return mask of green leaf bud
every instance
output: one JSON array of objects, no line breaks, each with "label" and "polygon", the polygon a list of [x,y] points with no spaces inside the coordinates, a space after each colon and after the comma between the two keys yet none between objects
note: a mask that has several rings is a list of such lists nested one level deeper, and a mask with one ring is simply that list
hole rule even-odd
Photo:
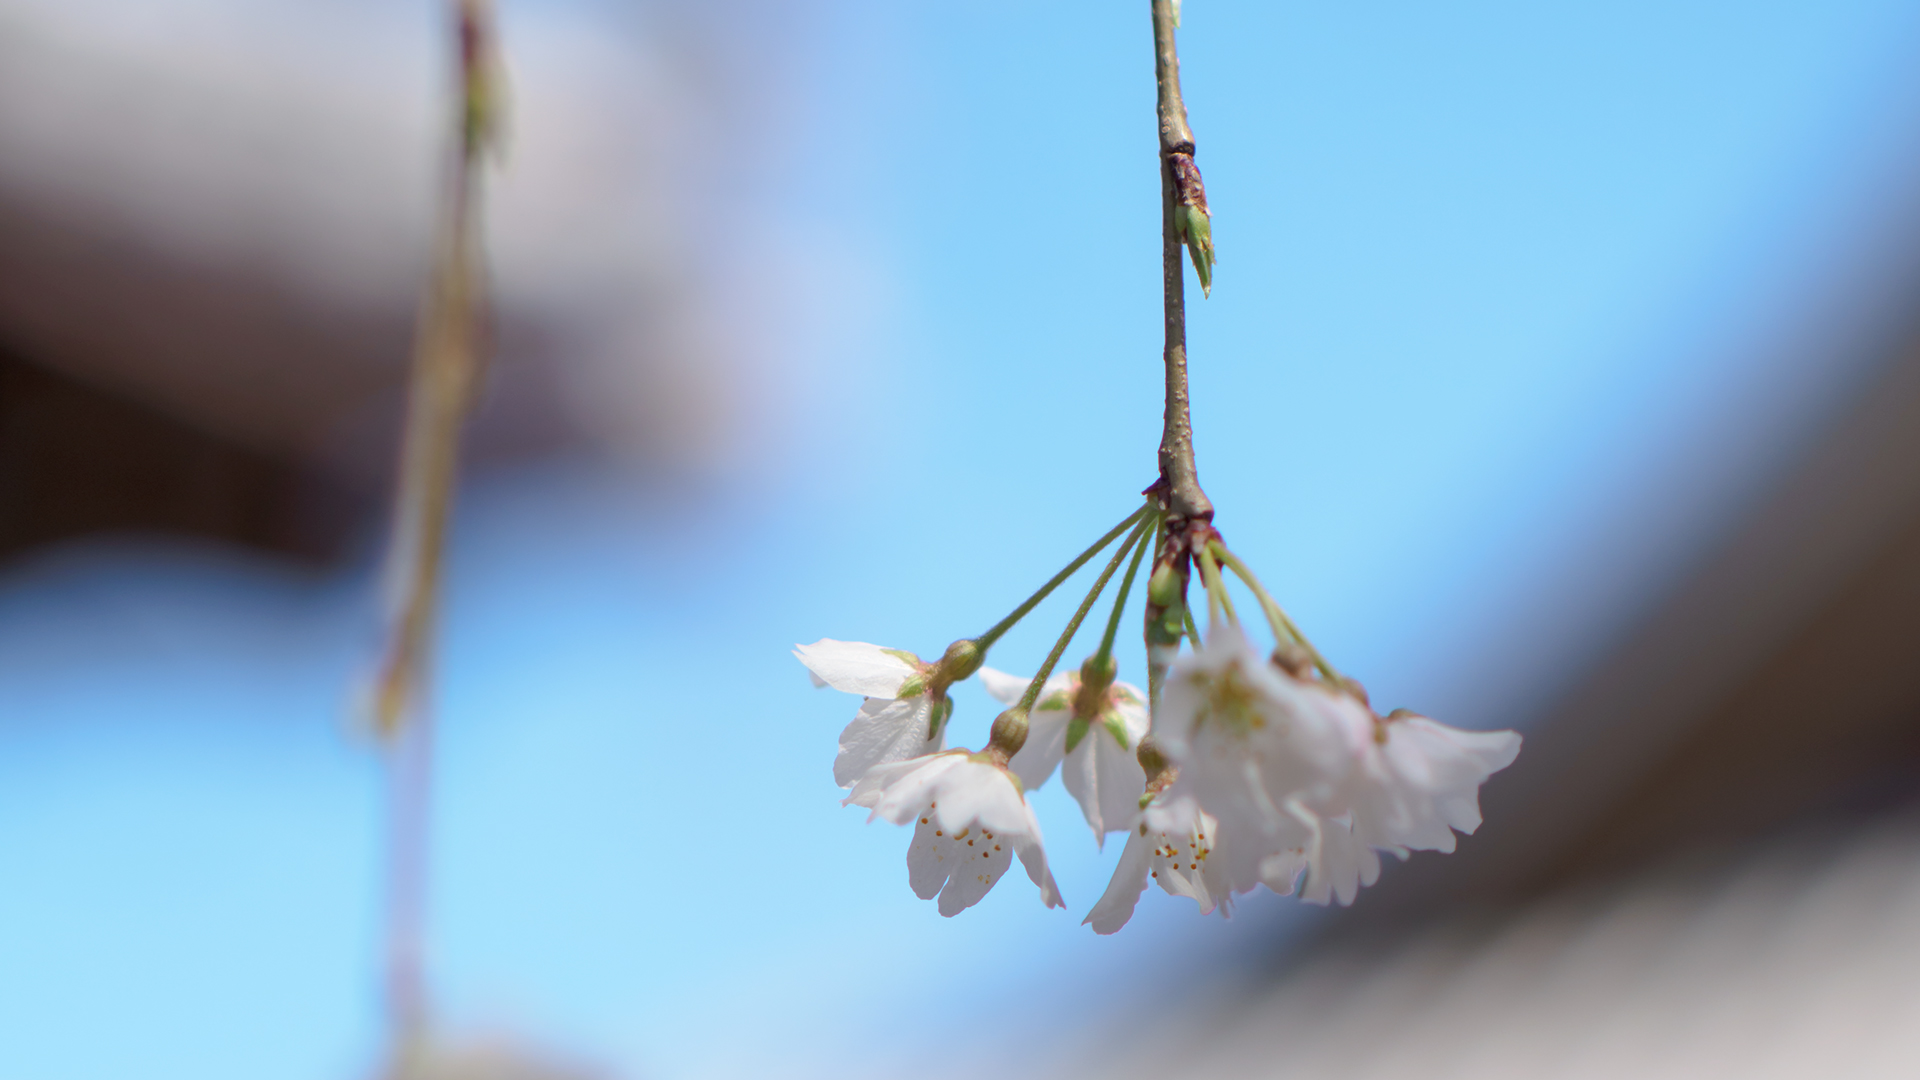
[{"label": "green leaf bud", "polygon": [[1176,220],[1188,248],[1190,257],[1203,291],[1203,296],[1210,296],[1212,269],[1216,261],[1211,232],[1210,216],[1206,210],[1200,207],[1183,205],[1176,207]]},{"label": "green leaf bud", "polygon": [[1148,584],[1148,595],[1150,602],[1159,607],[1172,607],[1179,598],[1178,593],[1179,582],[1177,573],[1171,563],[1163,563],[1155,568]]}]

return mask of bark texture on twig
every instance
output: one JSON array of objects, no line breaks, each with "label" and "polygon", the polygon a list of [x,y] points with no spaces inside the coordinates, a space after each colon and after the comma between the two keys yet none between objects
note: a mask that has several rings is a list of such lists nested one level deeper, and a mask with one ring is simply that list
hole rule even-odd
[{"label": "bark texture on twig", "polygon": [[1174,772],[1155,744],[1150,731],[1165,675],[1179,646],[1185,622],[1185,603],[1196,531],[1207,532],[1214,508],[1199,484],[1195,463],[1188,391],[1181,214],[1183,206],[1206,210],[1204,190],[1193,158],[1194,142],[1181,93],[1175,35],[1177,18],[1174,0],[1150,0],[1154,39],[1162,203],[1165,400],[1163,435],[1158,454],[1159,478],[1148,492],[1165,512],[1149,580],[1145,633],[1147,650],[1150,730],[1138,747],[1138,757],[1150,778],[1150,790],[1157,791],[1171,782]]},{"label": "bark texture on twig", "polygon": [[1159,500],[1169,515],[1168,529],[1175,532],[1190,521],[1209,521],[1214,511],[1198,480],[1194,458],[1188,391],[1184,297],[1184,271],[1181,258],[1182,234],[1175,212],[1182,204],[1205,207],[1205,197],[1193,159],[1194,143],[1181,93],[1175,37],[1176,17],[1172,0],[1151,0],[1154,39],[1163,208],[1164,359],[1166,384],[1163,437],[1159,450]]}]

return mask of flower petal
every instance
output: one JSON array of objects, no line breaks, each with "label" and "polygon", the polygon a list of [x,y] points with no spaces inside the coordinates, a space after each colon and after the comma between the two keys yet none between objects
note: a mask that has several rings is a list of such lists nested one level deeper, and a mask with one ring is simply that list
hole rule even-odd
[{"label": "flower petal", "polygon": [[1350,821],[1336,818],[1322,818],[1313,843],[1308,849],[1307,875],[1301,890],[1301,900],[1323,906],[1335,898],[1343,906],[1350,905],[1361,888],[1377,881],[1381,868],[1377,851],[1358,840]]},{"label": "flower petal", "polygon": [[904,681],[920,672],[918,661],[907,659],[914,654],[866,643],[822,639],[810,645],[797,645],[792,653],[818,677],[834,689],[865,696],[888,698],[897,697]]},{"label": "flower petal", "polygon": [[1070,717],[1066,710],[1034,710],[1029,716],[1029,728],[1027,740],[1009,762],[1009,768],[1020,778],[1026,789],[1037,789],[1048,780],[1064,755]]},{"label": "flower petal", "polygon": [[990,695],[1005,705],[1011,705],[1017,702],[1029,684],[1030,680],[1009,674],[990,667],[983,666],[978,672],[978,677]]},{"label": "flower petal", "polygon": [[1035,821],[1029,834],[1012,837],[1015,849],[1034,884],[1039,887],[1044,905],[1050,908],[1065,906],[1048,866],[1037,822]]},{"label": "flower petal", "polygon": [[862,776],[875,767],[938,752],[944,743],[944,727],[930,739],[927,731],[932,708],[930,699],[922,695],[906,699],[868,698],[839,737],[839,753],[834,764],[834,780],[843,788],[852,787]]},{"label": "flower petal", "polygon": [[983,829],[970,829],[965,836],[950,836],[950,875],[939,895],[939,910],[941,915],[950,917],[978,903],[1011,866],[1012,840]]},{"label": "flower petal", "polygon": [[1066,787],[1080,805],[1087,822],[1102,848],[1106,832],[1122,830],[1138,813],[1139,800],[1145,789],[1145,774],[1134,752],[1121,747],[1105,723],[1097,722],[1090,727],[1087,735],[1067,758],[1062,773]]},{"label": "flower petal", "polygon": [[942,777],[937,789],[940,818],[951,832],[976,824],[998,833],[1019,833],[1036,826],[1013,776],[998,766],[956,753],[958,762],[949,773]]},{"label": "flower petal", "polygon": [[883,819],[895,824],[907,824],[943,798],[942,777],[965,761],[964,751],[942,753],[878,767],[863,778],[848,801],[862,796],[871,780],[880,786],[880,792],[870,800],[859,804],[873,806],[869,820]]},{"label": "flower petal", "polygon": [[1129,921],[1148,882],[1151,841],[1144,835],[1141,828],[1134,828],[1131,832],[1107,889],[1083,922],[1099,934],[1114,934]]}]

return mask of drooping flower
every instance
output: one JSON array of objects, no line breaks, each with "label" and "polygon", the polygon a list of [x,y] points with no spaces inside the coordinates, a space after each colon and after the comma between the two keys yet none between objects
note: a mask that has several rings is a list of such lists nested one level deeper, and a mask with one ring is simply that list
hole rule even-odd
[{"label": "drooping flower", "polygon": [[[1105,833],[1126,830],[1136,816],[1147,778],[1134,753],[1149,724],[1143,693],[1129,684],[1110,681],[1104,690],[1087,693],[1086,671],[1050,677],[1031,713],[1028,739],[1008,764],[1029,789],[1041,786],[1064,761],[1063,780],[1103,847]],[[983,666],[978,675],[990,694],[1009,706],[1019,701],[1029,681]]]},{"label": "drooping flower", "polygon": [[[1288,867],[1296,878],[1303,870],[1305,875],[1300,887],[1302,901],[1324,905],[1335,899],[1343,906],[1350,905],[1361,887],[1375,884],[1382,868],[1378,853],[1360,839],[1350,817],[1316,817],[1313,837],[1303,857]],[[1388,849],[1402,859],[1408,855],[1405,848]]]},{"label": "drooping flower", "polygon": [[1288,803],[1297,800],[1311,804],[1326,800],[1339,788],[1351,763],[1344,735],[1356,720],[1371,718],[1364,706],[1350,697],[1286,674],[1255,648],[1236,624],[1214,625],[1202,647],[1174,662],[1163,689],[1155,738],[1180,771],[1175,794],[1188,795],[1217,818],[1229,835],[1279,840],[1296,834],[1300,825]]},{"label": "drooping flower", "polygon": [[1217,819],[1201,810],[1190,798],[1157,799],[1137,814],[1110,885],[1083,922],[1099,934],[1113,934],[1128,922],[1150,880],[1169,894],[1194,898],[1203,916],[1218,910],[1224,919],[1230,912],[1232,884],[1228,879]]},{"label": "drooping flower", "polygon": [[807,667],[817,683],[865,697],[855,717],[842,732],[834,768],[835,782],[849,789],[872,767],[938,752],[944,744],[944,728],[953,706],[945,691],[951,683],[969,675],[978,665],[977,651],[967,655],[961,648],[972,642],[956,642],[939,664],[928,664],[910,652],[865,643],[823,639],[812,644],[795,646],[794,655]]},{"label": "drooping flower", "polygon": [[1396,710],[1384,719],[1369,716],[1369,723],[1349,726],[1346,739],[1354,763],[1346,781],[1324,808],[1324,813],[1350,815],[1357,841],[1375,848],[1450,851],[1456,847],[1455,830],[1470,836],[1482,821],[1478,803],[1478,789],[1493,774],[1515,761],[1522,742],[1520,734],[1509,730],[1482,732],[1453,728],[1407,710]]},{"label": "drooping flower", "polygon": [[954,750],[904,761],[881,764],[867,771],[843,802],[872,809],[869,818],[916,826],[907,857],[910,886],[922,900],[938,897],[940,914],[950,917],[978,902],[1009,868],[1016,853],[1048,907],[1064,906],[1046,861],[1039,825],[1026,801],[1018,778],[989,755]]}]

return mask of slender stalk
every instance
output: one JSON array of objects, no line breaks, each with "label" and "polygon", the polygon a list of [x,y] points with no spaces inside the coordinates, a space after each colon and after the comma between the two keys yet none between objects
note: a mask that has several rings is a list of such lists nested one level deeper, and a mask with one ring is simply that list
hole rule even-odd
[{"label": "slender stalk", "polygon": [[1201,636],[1190,609],[1185,609],[1184,614],[1184,624],[1186,633],[1196,649],[1201,645]]},{"label": "slender stalk", "polygon": [[1198,172],[1193,166],[1194,142],[1181,92],[1175,34],[1177,19],[1174,0],[1151,0],[1157,91],[1157,107],[1162,185],[1165,401],[1162,439],[1158,454],[1164,508],[1175,518],[1210,521],[1214,510],[1198,481],[1194,456],[1188,392],[1183,268],[1181,255],[1182,237],[1176,214],[1183,197],[1182,187],[1198,185]]},{"label": "slender stalk", "polygon": [[[1103,665],[1111,655],[1118,628],[1138,570],[1148,546],[1142,538],[1134,547],[1133,555],[1116,595],[1115,602],[1096,655],[1096,661]],[[1150,528],[1157,527],[1158,521],[1157,514],[1149,524]]]},{"label": "slender stalk", "polygon": [[424,948],[432,749],[431,714],[422,701],[443,572],[445,544],[458,477],[460,438],[480,381],[485,352],[485,279],[480,238],[482,160],[493,138],[492,17],[483,0],[452,0],[452,20],[458,60],[458,101],[452,117],[453,145],[437,224],[432,268],[419,311],[387,572],[391,611],[389,635],[376,677],[373,723],[389,743],[389,879],[386,973],[387,1006],[396,1051],[418,1036],[427,1019]]},{"label": "slender stalk", "polygon": [[1050,579],[1037,591],[1011,613],[974,640],[979,649],[983,652],[1043,600],[1059,585],[1124,532],[1135,525],[1151,508],[1143,505],[1109,531]]},{"label": "slender stalk", "polygon": [[1253,591],[1263,608],[1277,642],[1284,643],[1290,640],[1306,649],[1316,667],[1328,681],[1337,686],[1344,685],[1344,677],[1339,674],[1277,603],[1245,562],[1219,543],[1209,544],[1209,549]]},{"label": "slender stalk", "polygon": [[1217,607],[1228,621],[1238,623],[1237,617],[1216,563],[1208,548],[1202,547],[1193,554],[1200,567],[1208,596],[1210,618],[1214,615]]},{"label": "slender stalk", "polygon": [[1158,705],[1160,688],[1178,650],[1182,633],[1181,620],[1185,613],[1190,566],[1186,545],[1187,531],[1174,533],[1175,522],[1170,517],[1162,517],[1156,536],[1155,554],[1150,575],[1144,614],[1144,643],[1146,648],[1150,728]]},{"label": "slender stalk", "polygon": [[1133,532],[1115,552],[1072,617],[1023,695],[1017,707],[1023,713],[1032,709],[1053,669],[1073,638],[1088,613],[1130,549],[1137,544],[1143,545],[1143,537],[1152,522],[1150,518],[1140,522]]}]

